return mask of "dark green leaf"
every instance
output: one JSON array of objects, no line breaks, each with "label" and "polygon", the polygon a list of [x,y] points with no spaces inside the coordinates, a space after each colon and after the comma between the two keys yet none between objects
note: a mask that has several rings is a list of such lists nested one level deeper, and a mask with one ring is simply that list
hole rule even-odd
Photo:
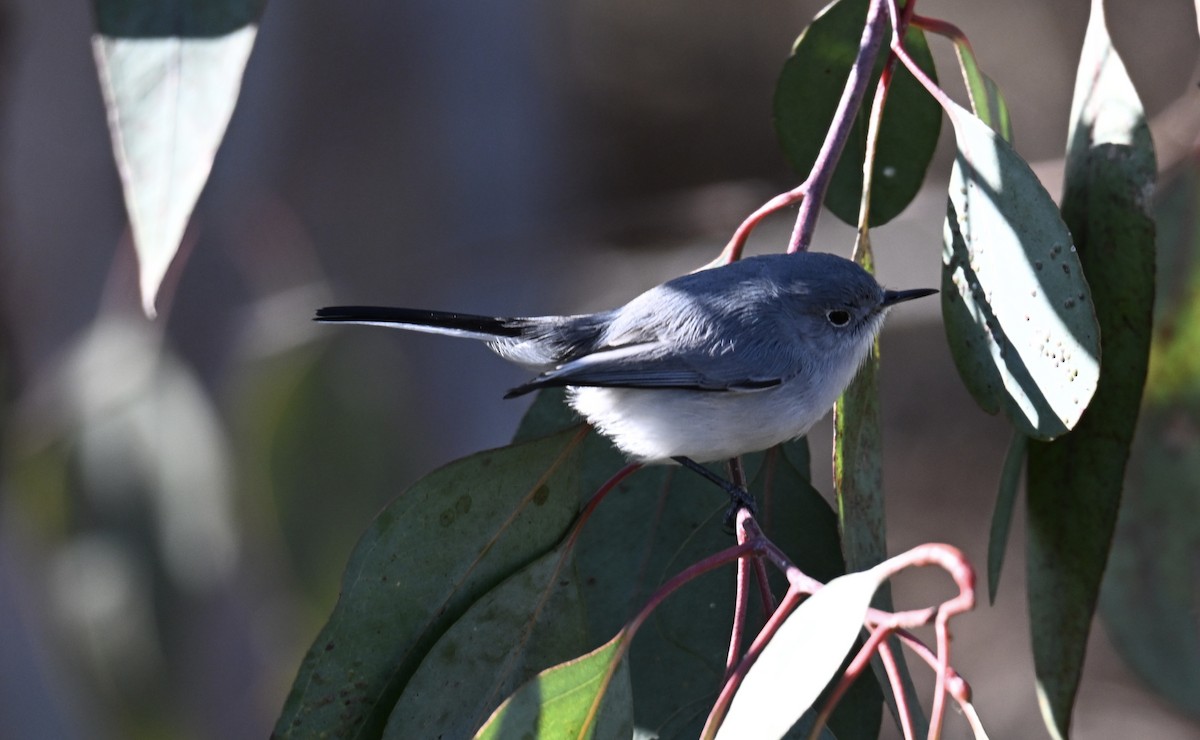
[{"label": "dark green leaf", "polygon": [[[587,655],[546,670],[524,686],[500,706],[476,736],[484,740],[514,738],[596,738],[600,740],[617,739],[626,740],[634,735],[634,728],[629,718],[632,700],[626,660],[614,669],[613,662],[620,659],[625,647],[626,635],[622,633]],[[591,715],[601,693],[603,697],[597,716]]]},{"label": "dark green leaf", "polygon": [[279,737],[378,737],[402,690],[436,641],[474,603],[504,579],[549,550],[559,541],[577,511],[579,497],[577,456],[581,446],[577,431],[568,432],[520,445],[477,454],[444,467],[416,483],[379,514],[350,557],[337,606],[303,661],[274,733]]},{"label": "dark green leaf", "polygon": [[1195,214],[1200,213],[1200,175],[1195,162],[1190,159],[1160,195],[1156,210],[1159,256],[1156,322],[1143,409],[1130,459],[1124,495],[1101,594],[1100,606],[1110,639],[1128,663],[1147,684],[1182,711],[1200,719],[1200,613],[1200,581],[1195,554],[1200,552],[1200,262],[1200,231]]},{"label": "dark green leaf", "polygon": [[504,698],[542,670],[574,658],[587,650],[586,622],[568,550],[562,545],[519,571],[474,603],[441,637],[409,681],[390,716],[383,737],[399,739],[423,737],[470,737],[488,718]]},{"label": "dark green leaf", "polygon": [[124,38],[211,38],[225,35],[258,21],[265,7],[266,0],[93,0],[97,30],[105,36]]},{"label": "dark green leaf", "polygon": [[[882,484],[882,443],[878,384],[879,356],[877,344],[854,380],[839,399],[834,409],[834,471],[842,549],[848,572],[861,571],[872,567],[887,559],[885,507]],[[917,695],[898,640],[890,637],[889,643],[895,655],[916,732],[926,734],[926,721],[920,710]],[[877,659],[872,661],[873,672],[879,684],[887,685],[889,706],[897,711],[882,663]],[[876,593],[874,605],[883,610],[892,610],[890,586],[885,582]],[[865,268],[873,270],[869,247],[860,245]]]},{"label": "dark green leaf", "polygon": [[988,581],[989,603],[994,603],[997,592],[1008,540],[1012,516],[1016,500],[1029,439],[1019,431],[1014,433],[1005,461],[991,524],[988,551]]},{"label": "dark green leaf", "polygon": [[[827,7],[800,36],[777,81],[774,104],[776,130],[787,160],[800,175],[807,176],[824,141],[860,43],[868,7],[867,0],[841,0]],[[940,132],[941,108],[901,64],[895,70],[880,130],[874,166],[869,225],[876,226],[892,220],[912,201],[922,184]],[[824,204],[843,221],[856,226],[860,206],[870,103],[858,113],[854,130],[839,160]],[[933,61],[922,31],[910,28],[905,37],[906,47],[921,68],[936,80]],[[872,95],[886,59],[887,52],[881,54],[868,89]]]},{"label": "dark green leaf", "polygon": [[[652,466],[635,473],[612,492],[585,526],[577,546],[577,564],[593,645],[621,630],[662,582],[696,561],[734,543],[721,524],[728,500],[720,488],[677,466]],[[734,572],[732,566],[695,580],[663,603],[638,635],[628,658],[636,701],[635,724],[666,737],[697,737],[722,681],[734,601]],[[825,581],[842,573],[835,517],[827,502],[807,483],[807,470],[799,471],[794,465],[808,466],[807,445],[801,441],[745,458],[752,491],[760,501],[759,518],[768,534],[808,573]],[[627,462],[604,438],[590,433],[583,449],[582,489],[589,495]],[[519,429],[521,439],[577,423],[559,394],[542,392]],[[859,682],[861,696],[834,715],[834,728],[878,724],[879,688]],[[847,739],[867,736],[847,733]]]},{"label": "dark green leaf", "polygon": [[1126,463],[1138,415],[1149,351],[1154,290],[1154,225],[1147,211],[1156,171],[1151,141],[1138,98],[1105,31],[1101,0],[1094,0],[1078,73],[1067,157],[1067,172],[1063,211],[1074,235],[1091,288],[1105,345],[1096,397],[1071,433],[1052,443],[1031,443],[1028,464],[1028,554],[1030,619],[1039,697],[1048,729],[1057,737],[1067,737],[1089,632],[1120,504]]},{"label": "dark green leaf", "polygon": [[1100,334],[1089,290],[1071,236],[1052,199],[1025,162],[995,132],[970,113],[952,103],[948,111],[956,133],[958,152],[951,177],[943,256],[942,305],[949,345],[960,374],[978,404],[991,414],[1003,409],[1019,430],[1036,439],[1051,439],[1073,428],[1092,397],[1099,373]]}]

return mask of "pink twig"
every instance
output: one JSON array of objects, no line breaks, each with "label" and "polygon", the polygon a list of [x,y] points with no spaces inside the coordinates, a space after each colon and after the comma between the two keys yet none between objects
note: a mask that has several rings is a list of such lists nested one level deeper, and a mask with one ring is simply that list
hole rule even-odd
[{"label": "pink twig", "polygon": [[713,737],[727,711],[734,694],[743,679],[765,647],[805,594],[793,588],[788,591],[780,605],[771,616],[762,630],[752,643],[748,651],[731,676],[726,680],[710,713],[701,734],[702,739]]},{"label": "pink twig", "polygon": [[821,204],[864,98],[867,86],[886,31],[885,5],[892,9],[892,0],[874,0],[870,4],[857,55],[851,69],[828,133],[806,182],[806,198],[802,201],[788,249],[789,253],[806,250],[811,242]]},{"label": "pink twig", "polygon": [[890,6],[893,0],[874,0],[870,5],[858,52],[852,66],[828,132],[808,177],[794,189],[774,197],[744,220],[721,253],[709,266],[727,264],[740,259],[749,235],[767,215],[797,203],[802,203],[787,251],[793,252],[806,250],[810,243],[821,205],[841,154],[850,135],[877,57],[882,45],[887,23],[882,6]]},{"label": "pink twig", "polygon": [[[903,47],[903,33],[894,32],[891,44],[891,50],[913,75],[949,114],[956,105],[945,93],[916,63]],[[892,3],[888,1],[889,12],[894,31],[902,27],[902,20]]]},{"label": "pink twig", "polygon": [[569,552],[575,544],[585,524],[598,506],[613,489],[626,478],[641,468],[642,463],[628,463],[614,474],[598,488],[582,509],[568,540],[564,552]]},{"label": "pink twig", "polygon": [[767,215],[792,205],[804,199],[807,187],[807,181],[794,189],[774,197],[744,220],[716,260],[705,267],[713,267],[731,263],[741,258],[742,253],[750,234]]},{"label": "pink twig", "polygon": [[892,688],[896,704],[896,711],[900,719],[902,732],[906,740],[915,740],[915,733],[912,723],[912,713],[907,703],[907,696],[903,688],[899,666],[895,656],[885,639],[879,645],[879,654]]},{"label": "pink twig", "polygon": [[762,609],[764,615],[768,615],[774,612],[776,608],[775,597],[771,591],[768,579],[768,574],[762,556],[756,556],[752,562],[759,591]]},{"label": "pink twig", "polygon": [[[725,681],[733,674],[738,662],[746,626],[751,572],[749,565],[750,560],[759,560],[755,555],[739,558],[737,565],[734,612],[724,677]],[[738,545],[746,545],[745,530],[739,526],[737,531]]]}]

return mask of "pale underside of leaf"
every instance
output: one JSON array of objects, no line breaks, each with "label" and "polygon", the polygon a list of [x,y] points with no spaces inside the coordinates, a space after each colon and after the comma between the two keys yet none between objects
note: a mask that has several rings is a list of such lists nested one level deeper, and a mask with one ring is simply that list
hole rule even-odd
[{"label": "pale underside of leaf", "polygon": [[93,46],[109,121],[109,126],[139,264],[139,281],[144,311],[153,318],[158,290],[179,246],[189,218],[203,188],[237,100],[243,74],[257,31],[257,25],[248,25],[225,36],[213,38],[115,38],[102,35],[93,36]]},{"label": "pale underside of leaf", "polygon": [[991,413],[1004,409],[1017,428],[1036,439],[1053,439],[1075,426],[1095,391],[1099,371],[1100,339],[1090,293],[1069,233],[1052,200],[1027,165],[992,129],[966,110],[954,105],[948,112],[956,130],[959,151],[951,177],[943,256],[943,300],[947,331],[958,368],[978,404]]},{"label": "pale underside of leaf", "polygon": [[860,631],[872,598],[882,581],[881,570],[873,569],[840,577],[820,589],[790,615],[747,673],[717,734],[717,740],[733,740],[739,738],[782,738],[817,699],[824,688],[839,670]]}]

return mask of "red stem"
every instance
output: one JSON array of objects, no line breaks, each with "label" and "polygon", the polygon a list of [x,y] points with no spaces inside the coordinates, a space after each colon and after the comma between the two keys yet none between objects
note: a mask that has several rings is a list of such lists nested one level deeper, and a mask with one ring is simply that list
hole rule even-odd
[{"label": "red stem", "polygon": [[807,196],[802,203],[788,248],[789,253],[806,250],[811,242],[821,204],[864,98],[874,65],[883,42],[887,21],[883,6],[893,7],[891,0],[874,0],[869,7],[858,51],[829,130],[806,183]]}]

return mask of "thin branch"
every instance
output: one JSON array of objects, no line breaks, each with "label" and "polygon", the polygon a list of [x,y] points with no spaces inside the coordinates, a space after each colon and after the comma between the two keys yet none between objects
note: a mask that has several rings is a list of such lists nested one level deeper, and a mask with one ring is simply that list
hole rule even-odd
[{"label": "thin branch", "polygon": [[744,220],[720,254],[715,260],[701,269],[729,264],[741,258],[742,253],[750,234],[766,216],[803,200],[807,189],[807,181],[794,189],[774,197]]},{"label": "thin branch", "polygon": [[806,594],[793,588],[788,591],[780,605],[768,620],[766,625],[752,643],[744,658],[724,684],[702,730],[701,738],[712,738],[724,717],[738,687],[767,644],[800,601]]},{"label": "thin branch", "polygon": [[[734,613],[726,664],[723,680],[728,680],[732,675],[739,660],[746,627],[751,574],[750,560],[758,561],[757,556],[752,555],[738,559],[736,574]],[[748,512],[743,508],[738,515],[737,538],[738,544],[744,546],[746,542],[746,533],[740,523]]]},{"label": "thin branch", "polygon": [[788,248],[789,253],[806,250],[810,244],[821,205],[837,164],[864,98],[874,65],[887,31],[887,20],[883,7],[891,8],[892,0],[874,0],[869,7],[858,51],[829,130],[806,183],[806,197],[802,203]]},{"label": "thin branch", "polygon": [[[904,48],[901,35],[894,33],[891,45],[891,50],[902,63],[907,67],[910,72],[947,112],[951,112],[956,105],[934,81],[921,69]],[[895,7],[888,3],[893,30],[901,27],[902,20],[896,13]]]}]

